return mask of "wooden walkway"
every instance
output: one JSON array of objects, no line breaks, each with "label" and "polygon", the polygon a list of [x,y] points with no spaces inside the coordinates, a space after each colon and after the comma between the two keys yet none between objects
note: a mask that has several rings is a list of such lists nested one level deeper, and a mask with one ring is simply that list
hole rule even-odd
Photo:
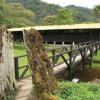
[{"label": "wooden walkway", "polygon": [[29,77],[24,79],[23,79],[17,82],[17,93],[14,99],[15,100],[36,100],[34,96],[33,97],[34,92],[32,88],[33,88],[32,85],[32,81],[31,77]]},{"label": "wooden walkway", "polygon": [[[19,81],[17,81],[17,94],[15,96],[14,100],[36,100],[34,94],[33,96],[34,93],[32,85],[32,78],[30,77],[22,79]],[[67,68],[66,64],[64,63],[54,68],[54,74],[56,74],[60,72],[60,71],[65,69],[66,68]]]},{"label": "wooden walkway", "polygon": [[[14,100],[36,100],[34,94],[33,96],[34,93],[32,85],[32,78],[30,77],[22,79],[19,81],[17,81],[17,93]],[[67,68],[66,64],[64,63],[54,68],[54,74],[56,74],[60,72],[60,71],[65,69],[66,68]]]}]

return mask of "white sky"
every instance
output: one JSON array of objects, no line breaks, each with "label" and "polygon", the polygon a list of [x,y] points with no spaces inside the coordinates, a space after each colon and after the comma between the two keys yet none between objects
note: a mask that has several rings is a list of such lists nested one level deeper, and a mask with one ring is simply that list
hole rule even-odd
[{"label": "white sky", "polygon": [[49,3],[54,3],[62,6],[73,5],[75,5],[85,7],[92,8],[96,5],[100,4],[100,0],[41,0]]}]

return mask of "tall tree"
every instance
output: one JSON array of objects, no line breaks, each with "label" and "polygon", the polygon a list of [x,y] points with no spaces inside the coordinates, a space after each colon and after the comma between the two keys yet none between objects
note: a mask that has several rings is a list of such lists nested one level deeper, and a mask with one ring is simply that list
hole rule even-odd
[{"label": "tall tree", "polygon": [[43,22],[43,24],[47,25],[51,25],[58,24],[56,25],[67,24],[73,24],[74,23],[73,14],[71,10],[64,8],[62,9],[57,10],[57,13],[55,15],[49,16],[44,17]]},{"label": "tall tree", "polygon": [[42,24],[45,25],[55,25],[56,23],[56,16],[54,15],[50,16],[49,14],[48,16],[44,17],[42,21]]},{"label": "tall tree", "polygon": [[21,26],[33,26],[35,23],[34,24],[35,20],[35,16],[33,12],[29,10],[25,9],[25,8],[22,4],[18,3],[9,3],[8,6],[8,17],[7,18],[8,24],[10,24],[14,26],[20,27]]},{"label": "tall tree", "polygon": [[22,4],[18,3],[11,3],[7,4],[4,0],[0,0],[0,25],[7,25],[12,27],[16,27],[29,26],[33,26],[35,21],[33,20],[35,20],[35,16],[33,12],[29,10],[26,9]]},{"label": "tall tree", "polygon": [[73,14],[71,10],[64,8],[63,9],[59,9],[57,12],[56,17],[56,24],[70,24],[74,23]]},{"label": "tall tree", "polygon": [[12,91],[14,90],[14,86],[15,80],[13,79],[15,79],[14,75],[15,77],[14,73],[15,75],[14,70],[14,66],[13,55],[13,51],[12,38],[12,34],[8,32],[7,32],[5,27],[0,27],[0,100],[8,100],[7,96],[8,97],[9,94],[11,96]]},{"label": "tall tree", "polygon": [[4,23],[5,21],[5,17],[7,13],[5,9],[5,4],[6,4],[4,0],[0,0],[0,25]]},{"label": "tall tree", "polygon": [[52,67],[50,63],[50,61],[46,53],[43,43],[43,39],[39,32],[33,29],[29,29],[31,30],[24,30],[24,38],[27,54],[29,65],[32,72],[32,75],[33,83],[35,86],[35,88],[37,96],[38,99],[36,100],[57,100],[56,97],[52,96],[52,94],[51,94],[53,90],[54,90],[56,86],[56,82],[54,76]]},{"label": "tall tree", "polygon": [[96,22],[100,22],[100,5],[96,5],[98,6],[95,6],[93,10],[95,18],[96,18]]}]

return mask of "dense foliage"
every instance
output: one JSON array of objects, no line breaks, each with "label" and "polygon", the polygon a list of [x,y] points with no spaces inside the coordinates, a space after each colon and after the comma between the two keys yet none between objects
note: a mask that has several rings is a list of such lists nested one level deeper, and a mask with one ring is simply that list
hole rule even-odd
[{"label": "dense foliage", "polygon": [[96,18],[96,22],[100,22],[100,5],[96,5],[98,6],[95,6],[93,10],[95,18]]},{"label": "dense foliage", "polygon": [[72,5],[65,7],[61,7],[57,5],[53,4],[49,4],[44,2],[40,0],[6,0],[6,3],[5,0],[0,0],[0,25],[3,24],[13,27],[29,26],[38,25],[46,25],[63,24],[71,24],[75,23],[94,22],[100,22],[100,5],[96,6],[95,6],[93,10],[88,8],[80,7]]},{"label": "dense foliage", "polygon": [[[5,0],[8,2],[13,3],[11,2],[16,3],[21,3],[25,6],[24,7],[34,12],[35,14],[35,23],[39,25],[45,25],[60,24],[70,24],[75,22],[76,23],[91,22],[95,22],[95,18],[94,18],[92,9],[81,7],[71,5],[63,8],[63,7],[53,4],[49,4],[40,0]],[[68,9],[65,11],[63,10]],[[64,17],[65,19],[62,18]],[[60,20],[59,18],[60,16]]]},{"label": "dense foliage", "polygon": [[28,26],[33,26],[34,24],[34,17],[35,17],[33,12],[29,10],[26,9],[22,4],[18,3],[11,3],[7,4],[4,0],[0,0],[0,25],[4,25],[3,24],[11,27],[15,27]]},{"label": "dense foliage", "polygon": [[7,14],[7,12],[5,6],[6,6],[4,0],[0,0],[0,24],[3,24],[5,22],[5,18],[4,18]]},{"label": "dense foliage", "polygon": [[54,93],[54,95],[56,95],[59,99],[57,100],[100,100],[100,85],[88,83],[77,83],[65,82],[61,82],[60,90],[56,90]]},{"label": "dense foliage", "polygon": [[16,3],[17,2],[18,3],[19,2],[23,4],[26,8],[34,12],[36,16],[35,18],[37,18],[35,20],[36,24],[41,24],[42,23],[42,19],[46,16],[48,15],[52,15],[56,13],[54,12],[58,11],[56,10],[62,7],[52,4],[48,4],[40,0],[6,0],[11,3],[13,2]]},{"label": "dense foliage", "polygon": [[50,25],[57,24],[59,25],[64,24],[71,24],[75,23],[72,12],[71,10],[64,8],[60,9],[58,9],[55,15],[50,16],[50,15],[43,18],[42,23],[46,25]]},{"label": "dense foliage", "polygon": [[73,16],[76,23],[90,22],[96,21],[95,20],[93,14],[92,9],[81,7],[76,6],[72,5],[65,7],[73,11]]}]

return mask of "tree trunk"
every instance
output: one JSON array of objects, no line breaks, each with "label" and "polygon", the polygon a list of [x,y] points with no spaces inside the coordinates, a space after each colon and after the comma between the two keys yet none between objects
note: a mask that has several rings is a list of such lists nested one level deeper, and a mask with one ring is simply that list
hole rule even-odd
[{"label": "tree trunk", "polygon": [[14,83],[14,66],[13,55],[13,51],[11,50],[13,50],[12,46],[13,48],[12,43],[12,37],[11,33],[8,33],[5,28],[6,27],[0,27],[0,100],[7,100],[7,95],[11,94],[10,93],[14,88],[13,89]]},{"label": "tree trunk", "polygon": [[53,69],[50,63],[50,61],[45,50],[43,43],[43,39],[39,32],[33,29],[28,30],[30,31],[24,30],[24,40],[26,48],[27,55],[30,68],[32,72],[32,75],[33,83],[35,86],[36,93],[38,98],[38,100],[56,100],[56,98],[52,96],[51,97],[51,92],[55,89],[56,85],[56,82],[54,76]]}]

